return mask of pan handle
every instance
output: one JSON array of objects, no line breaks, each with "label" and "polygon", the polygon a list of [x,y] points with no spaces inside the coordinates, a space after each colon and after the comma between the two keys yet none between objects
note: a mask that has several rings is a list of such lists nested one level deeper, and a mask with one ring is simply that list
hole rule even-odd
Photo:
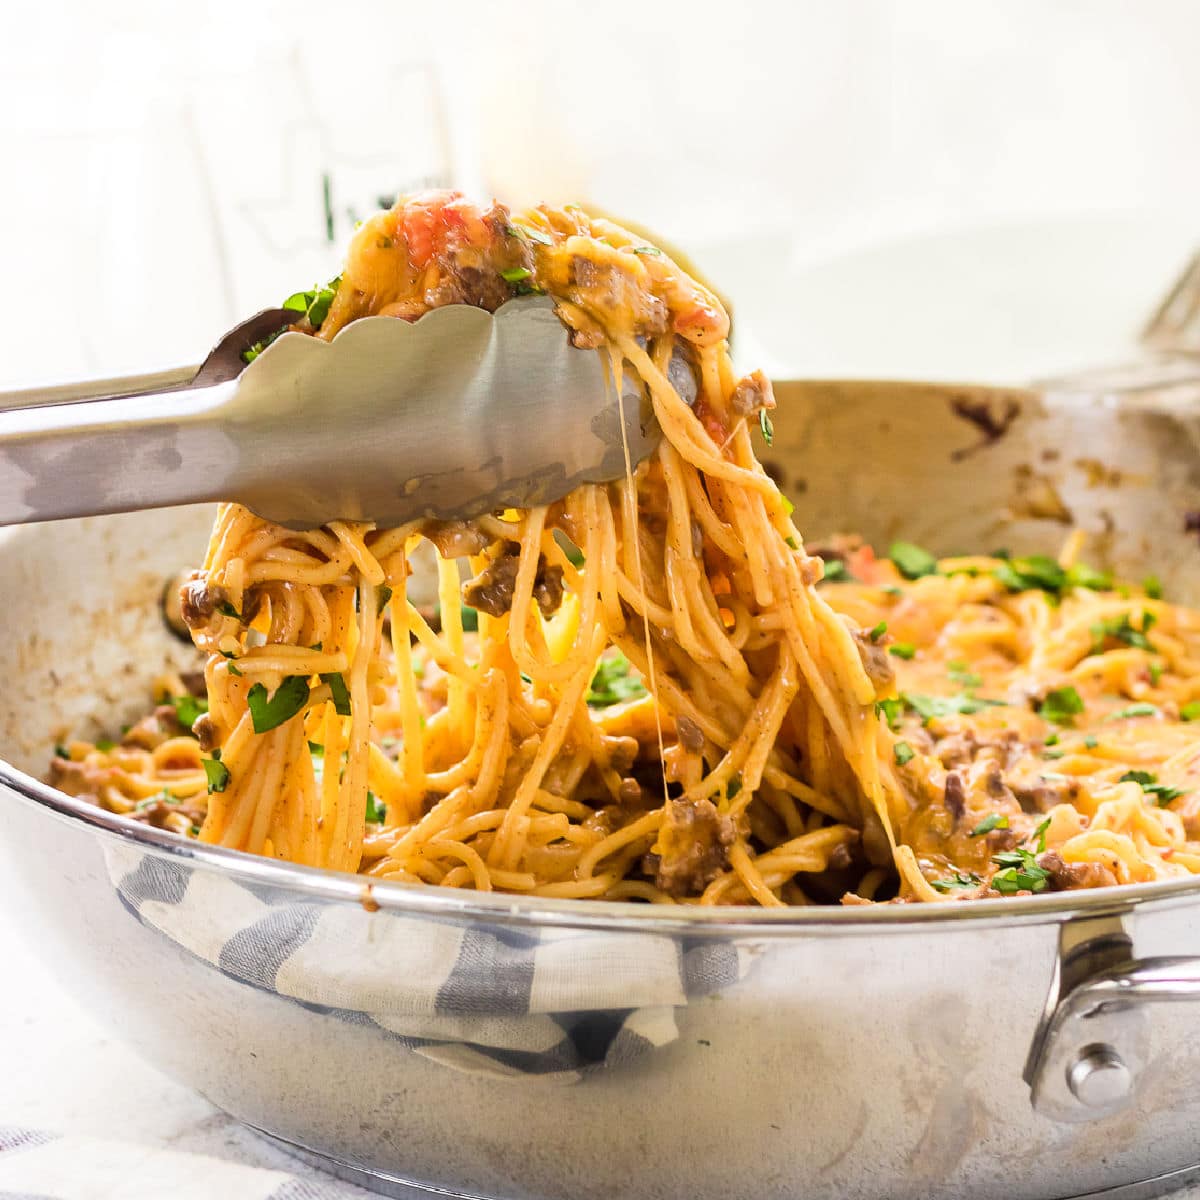
[{"label": "pan handle", "polygon": [[1035,1110],[1062,1122],[1080,1123],[1108,1116],[1124,1109],[1134,1098],[1138,1078],[1149,1062],[1149,1036],[1145,1006],[1165,1002],[1200,1001],[1200,957],[1156,957],[1120,963],[1082,981],[1059,1000],[1044,1025],[1026,1071]]}]

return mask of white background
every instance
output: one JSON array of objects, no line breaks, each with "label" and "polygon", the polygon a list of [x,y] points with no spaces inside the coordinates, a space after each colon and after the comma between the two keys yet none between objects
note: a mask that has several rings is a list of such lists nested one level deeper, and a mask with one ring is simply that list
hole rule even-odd
[{"label": "white background", "polygon": [[[334,272],[347,229],[378,197],[427,179],[450,179],[514,202],[574,199],[636,216],[694,251],[727,288],[772,365],[786,370],[1016,374],[1096,353],[1138,320],[1200,236],[1200,6],[1187,0],[901,0],[569,3],[316,3],[213,0],[204,4],[0,0],[8,18],[0,28],[0,254],[8,300],[0,327],[0,386],[194,360],[235,319]],[[335,240],[325,239],[321,173],[331,178]]]},{"label": "white background", "polygon": [[[237,318],[336,272],[338,244],[378,198],[423,181],[450,180],[515,202],[571,199],[634,215],[693,251],[734,298],[744,343],[781,371],[1016,377],[1126,355],[1138,321],[1200,241],[1200,5],[1184,0],[866,0],[668,4],[649,0],[329,4],[210,0],[203,4],[0,0],[0,244],[4,305],[0,321],[0,387],[192,361]],[[58,990],[1,915],[0,1122],[115,1135],[254,1158],[249,1142],[201,1101],[136,1060]],[[328,240],[321,176],[328,174],[334,237]]]}]

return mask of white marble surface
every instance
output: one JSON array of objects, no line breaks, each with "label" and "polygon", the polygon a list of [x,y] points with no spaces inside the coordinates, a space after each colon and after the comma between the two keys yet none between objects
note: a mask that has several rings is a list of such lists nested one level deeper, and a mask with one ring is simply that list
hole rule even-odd
[{"label": "white marble surface", "polygon": [[[137,1142],[148,1147],[207,1155],[230,1162],[309,1176],[315,1174],[267,1144],[187,1088],[171,1080],[117,1040],[54,979],[33,948],[26,944],[8,913],[0,914],[0,962],[5,963],[0,1007],[0,1126],[25,1127],[55,1133]],[[348,1186],[347,1197],[368,1195]]]}]

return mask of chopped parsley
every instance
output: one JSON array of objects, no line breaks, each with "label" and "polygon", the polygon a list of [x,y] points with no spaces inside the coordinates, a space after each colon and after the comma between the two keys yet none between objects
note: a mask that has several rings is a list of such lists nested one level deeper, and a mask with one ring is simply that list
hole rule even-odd
[{"label": "chopped parsley", "polygon": [[365,814],[366,823],[381,824],[386,820],[387,806],[378,800],[374,793],[368,790],[367,795]]},{"label": "chopped parsley", "polygon": [[726,789],[726,798],[732,800],[739,794],[742,789],[742,779],[740,774],[736,774],[731,777]]},{"label": "chopped parsley", "polygon": [[253,727],[256,734],[267,732],[281,725],[303,710],[308,700],[310,689],[305,676],[287,676],[270,698],[263,683],[254,683],[247,695],[247,702],[251,715]]},{"label": "chopped parsley", "polygon": [[68,760],[72,757],[69,752],[63,744],[59,743],[54,745],[54,755],[59,758]]},{"label": "chopped parsley", "polygon": [[171,697],[171,702],[175,710],[177,720],[186,729],[190,731],[198,718],[209,711],[208,699],[193,696],[188,694]]},{"label": "chopped parsley", "polygon": [[766,409],[761,409],[759,415],[759,427],[763,438],[767,446],[771,447],[773,443],[774,432],[773,425],[770,415]]},{"label": "chopped parsley", "polygon": [[892,698],[876,701],[874,706],[876,714],[883,717],[890,728],[896,728],[904,708],[904,700],[899,698]]},{"label": "chopped parsley", "polygon": [[476,632],[478,629],[478,610],[464,603],[461,607],[461,625],[464,632]]},{"label": "chopped parsley", "polygon": [[972,873],[957,872],[951,876],[930,880],[931,886],[940,892],[949,893],[977,888],[982,882],[978,876]]},{"label": "chopped parsley", "polygon": [[230,779],[230,773],[227,767],[220,760],[219,751],[215,751],[213,757],[202,760],[208,787],[209,793],[220,793],[225,791]]},{"label": "chopped parsley", "polygon": [[1156,575],[1150,575],[1145,578],[1142,585],[1146,597],[1155,600],[1161,600],[1163,597],[1163,589],[1161,581]]},{"label": "chopped parsley", "polygon": [[227,617],[241,620],[241,614],[227,601],[221,601],[216,607],[218,612]]},{"label": "chopped parsley", "polygon": [[894,656],[906,660],[910,660],[915,657],[916,649],[914,643],[904,642],[899,642],[889,646],[889,653]]},{"label": "chopped parsley", "polygon": [[661,256],[662,251],[656,247],[648,245],[632,247],[632,252],[638,255]]},{"label": "chopped parsley", "polygon": [[830,582],[852,582],[856,581],[842,560],[838,559],[823,560],[823,581]]},{"label": "chopped parsley", "polygon": [[1009,828],[1009,818],[1006,814],[992,813],[976,825],[969,835],[973,838],[983,836],[995,830]]},{"label": "chopped parsley", "polygon": [[101,752],[106,753],[111,751],[115,748],[115,744],[111,739],[101,738],[95,744],[96,749]]},{"label": "chopped parsley", "polygon": [[911,746],[905,741],[901,740],[895,743],[894,750],[895,763],[901,766],[905,765],[913,759],[915,753]]},{"label": "chopped parsley", "polygon": [[1071,725],[1075,716],[1084,712],[1084,703],[1076,689],[1071,685],[1049,691],[1037,708],[1037,713],[1045,719],[1059,725]]},{"label": "chopped parsley", "polygon": [[1155,662],[1150,664],[1148,670],[1150,681],[1153,687],[1157,687],[1160,683],[1164,668],[1163,664]]},{"label": "chopped parsley", "polygon": [[387,585],[382,585],[378,588],[377,595],[377,611],[382,612],[386,609],[389,604],[394,593],[392,588]]},{"label": "chopped parsley", "polygon": [[1159,715],[1159,709],[1153,704],[1145,702],[1130,705],[1111,714],[1108,720],[1114,720],[1155,716]]},{"label": "chopped parsley", "polygon": [[1044,738],[1044,745],[1048,747],[1058,745],[1060,738],[1056,732]]},{"label": "chopped parsley", "polygon": [[308,748],[311,754],[318,757],[324,755],[324,748],[323,744],[311,741],[307,741]]},{"label": "chopped parsley", "polygon": [[531,270],[525,267],[514,267],[500,270],[499,274],[506,282],[515,283],[531,278],[532,274]]},{"label": "chopped parsley", "polygon": [[938,573],[937,558],[921,547],[909,542],[893,542],[887,555],[903,576],[910,580]]},{"label": "chopped parsley", "polygon": [[784,539],[789,548],[793,550],[798,550],[799,546],[795,536],[789,535]]},{"label": "chopped parsley", "polygon": [[1156,774],[1141,770],[1129,770],[1119,778],[1119,782],[1137,782],[1145,795],[1153,799],[1159,808],[1165,807],[1175,799],[1185,794],[1185,790],[1157,782]]},{"label": "chopped parsley", "polygon": [[1084,740],[1084,746],[1088,749],[1095,749],[1098,745],[1098,739],[1093,735],[1087,735]]},{"label": "chopped parsley", "polygon": [[1188,722],[1200,720],[1200,701],[1192,701],[1181,706],[1180,711],[1181,720]]},{"label": "chopped parsley", "polygon": [[869,631],[868,636],[872,643],[877,643],[887,633],[888,626],[886,621],[881,620]]},{"label": "chopped parsley", "polygon": [[633,671],[631,663],[618,651],[599,662],[594,674],[586,698],[587,705],[594,707],[604,707],[647,695],[647,690],[641,680]]},{"label": "chopped parsley", "polygon": [[343,676],[340,672],[320,674],[321,681],[329,686],[336,713],[343,716],[351,716],[351,704],[349,692]]}]

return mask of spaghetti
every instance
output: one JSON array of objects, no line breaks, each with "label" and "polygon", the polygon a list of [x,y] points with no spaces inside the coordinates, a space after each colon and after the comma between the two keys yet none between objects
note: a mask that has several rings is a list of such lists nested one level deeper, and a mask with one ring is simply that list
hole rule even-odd
[{"label": "spaghetti", "polygon": [[[1153,586],[1126,589],[1077,563],[1078,537],[1059,559],[934,558],[901,543],[883,560],[849,539],[810,554],[791,520],[791,506],[755,458],[753,429],[770,436],[771,387],[760,372],[738,379],[727,350],[728,319],[716,298],[653,245],[573,207],[512,215],[439,192],[408,198],[361,226],[338,282],[288,301],[307,313],[297,328],[324,339],[365,314],[415,319],[439,304],[468,302],[491,309],[525,291],[549,293],[577,345],[606,355],[615,376],[632,371],[646,387],[665,437],[652,457],[612,485],[585,485],[552,506],[484,515],[470,523],[419,522],[392,529],[336,521],[302,534],[273,525],[234,503],[220,507],[203,567],[182,586],[182,615],[206,659],[201,700],[174,679],[161,684],[165,704],[116,745],[71,742],[54,763],[58,785],[210,843],[311,865],[410,882],[548,896],[767,906],[1012,894],[1141,881],[1200,869],[1200,614],[1164,601]],[[408,586],[425,543],[437,550],[438,611],[416,605]],[[674,388],[667,367],[683,348],[699,386],[692,406]]]}]

